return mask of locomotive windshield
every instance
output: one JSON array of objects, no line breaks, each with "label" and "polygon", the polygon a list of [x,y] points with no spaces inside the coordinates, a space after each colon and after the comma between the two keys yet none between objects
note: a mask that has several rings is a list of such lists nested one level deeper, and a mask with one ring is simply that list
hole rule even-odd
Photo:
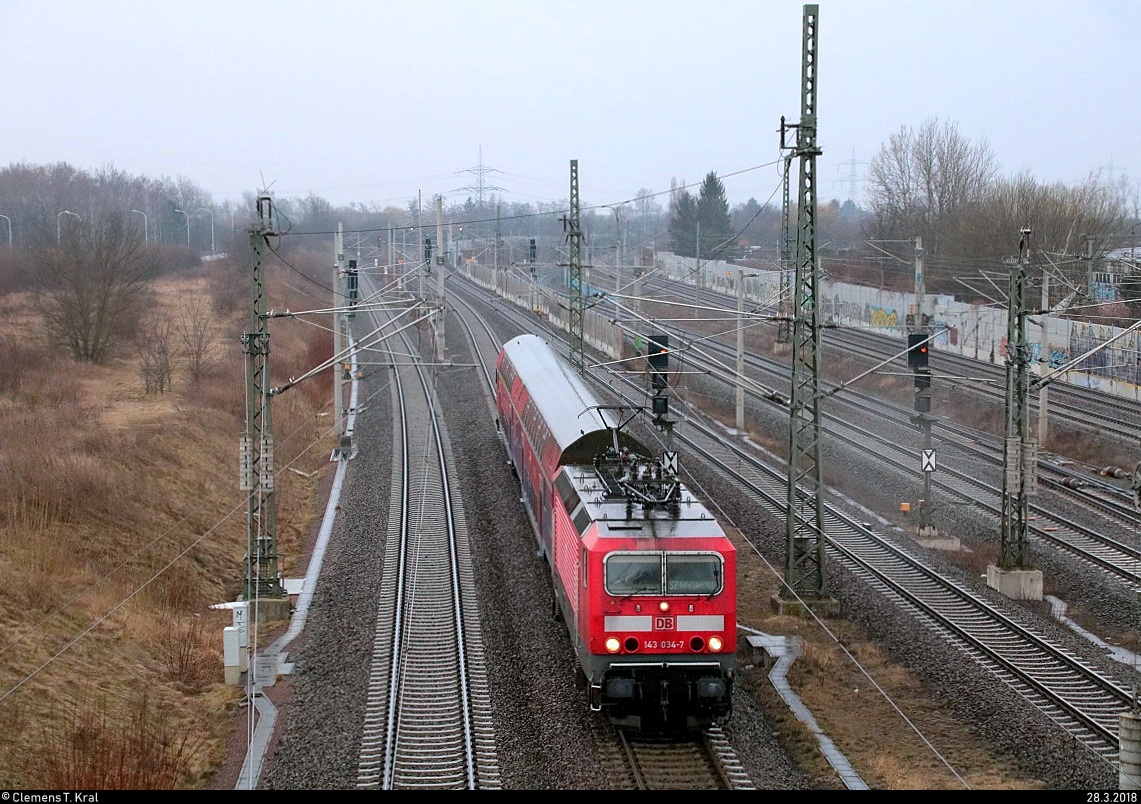
[{"label": "locomotive windshield", "polygon": [[666,594],[697,594],[710,595],[719,592],[721,588],[721,558],[714,554],[666,554]]},{"label": "locomotive windshield", "polygon": [[619,595],[662,593],[662,555],[658,553],[638,553],[636,554],[613,554],[607,558],[605,566],[605,586],[609,594]]},{"label": "locomotive windshield", "polygon": [[722,591],[722,565],[720,556],[714,553],[705,554],[693,553],[641,553],[615,553],[608,556],[605,562],[605,587],[608,593],[616,596],[640,594],[673,594],[712,595]]}]

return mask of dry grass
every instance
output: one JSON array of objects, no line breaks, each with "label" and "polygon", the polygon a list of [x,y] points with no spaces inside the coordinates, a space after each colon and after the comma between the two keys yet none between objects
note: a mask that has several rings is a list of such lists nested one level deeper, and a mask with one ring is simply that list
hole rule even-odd
[{"label": "dry grass", "polygon": [[[216,366],[193,385],[176,365],[172,390],[148,396],[137,368],[140,354],[128,350],[102,365],[78,364],[54,358],[27,333],[38,331],[26,298],[11,295],[0,299],[0,347],[17,357],[0,368],[0,581],[6,593],[0,600],[0,787],[30,789],[161,789],[202,787],[218,761],[241,690],[224,685],[221,636],[231,617],[209,605],[238,598],[247,536],[243,497],[237,486],[237,437],[244,431],[245,385],[240,336],[246,326],[242,304],[235,304],[231,287],[242,279],[231,275],[186,275],[163,280],[157,295],[160,313],[174,316],[179,300],[195,294],[213,301]],[[315,487],[331,446],[331,435],[315,442],[315,414],[331,400],[330,372],[274,399],[277,469],[293,466],[310,477],[283,470],[277,479],[278,544],[286,574],[303,569],[300,547],[313,522]],[[306,370],[313,356],[332,349],[324,330],[288,320],[272,323],[271,382],[277,384]],[[325,306],[278,283],[271,268],[268,294],[273,305],[295,309]]]},{"label": "dry grass", "polygon": [[[882,790],[990,789],[1042,789],[1042,782],[1020,772],[1007,758],[992,756],[979,736],[974,724],[957,719],[902,667],[883,655],[872,638],[851,622],[837,617],[822,621],[773,613],[769,602],[779,587],[778,572],[768,567],[743,542],[738,542],[738,589],[750,591],[739,596],[739,621],[767,633],[797,637],[801,651],[789,669],[788,682],[823,730],[870,788]],[[755,670],[742,674],[738,694],[753,694],[771,717],[783,744],[803,768],[840,787],[835,771],[828,764],[813,733],[790,712],[761,671]],[[731,537],[738,541],[741,536],[730,530]]]}]

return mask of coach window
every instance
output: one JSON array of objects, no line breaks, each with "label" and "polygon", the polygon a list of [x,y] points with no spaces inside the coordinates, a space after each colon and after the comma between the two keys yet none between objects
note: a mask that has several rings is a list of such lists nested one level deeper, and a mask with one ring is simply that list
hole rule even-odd
[{"label": "coach window", "polygon": [[552,530],[551,519],[552,515],[551,494],[548,484],[544,481],[540,481],[540,521],[541,525],[540,530],[540,534],[544,541],[549,540]]},{"label": "coach window", "polygon": [[572,516],[572,520],[580,536],[584,534],[591,521],[590,515],[585,506],[580,504],[578,508]]},{"label": "coach window", "polygon": [[660,553],[616,553],[607,557],[605,563],[605,590],[612,595],[659,594],[662,590],[662,557]]},{"label": "coach window", "polygon": [[560,472],[557,476],[555,482],[556,490],[561,499],[568,514],[574,511],[580,500],[579,496],[570,479],[565,472]]},{"label": "coach window", "polygon": [[722,559],[718,554],[668,553],[666,557],[666,594],[680,594],[713,595],[722,590]]}]

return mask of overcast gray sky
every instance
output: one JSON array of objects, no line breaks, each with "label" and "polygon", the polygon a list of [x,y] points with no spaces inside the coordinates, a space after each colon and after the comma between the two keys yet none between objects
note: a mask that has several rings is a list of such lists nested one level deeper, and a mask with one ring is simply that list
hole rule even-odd
[{"label": "overcast gray sky", "polygon": [[[419,0],[223,1],[0,0],[0,69],[4,101],[0,124],[0,164],[67,162],[90,171],[110,166],[137,175],[190,179],[222,202],[265,187],[276,196],[320,195],[333,203],[404,204],[418,195],[461,201],[482,155],[486,183],[510,201],[555,201],[569,196],[569,161],[578,158],[582,202],[600,204],[631,199],[639,188],[668,191],[671,179],[696,184],[712,169],[723,178],[730,202],[779,200],[779,119],[799,120],[803,3],[784,0]],[[849,188],[892,133],[934,117],[955,122],[966,139],[988,141],[1004,174],[1028,171],[1041,182],[1080,182],[1096,170],[1104,178],[1141,180],[1141,3],[1136,0],[822,0],[818,5],[818,190],[820,199],[857,197]]]}]

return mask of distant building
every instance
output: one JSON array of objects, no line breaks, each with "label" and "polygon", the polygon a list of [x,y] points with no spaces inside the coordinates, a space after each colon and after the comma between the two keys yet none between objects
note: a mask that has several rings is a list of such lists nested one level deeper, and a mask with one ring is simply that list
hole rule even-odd
[{"label": "distant building", "polygon": [[1100,301],[1117,301],[1122,299],[1120,288],[1124,277],[1136,275],[1141,261],[1141,250],[1131,246],[1113,250],[1106,253],[1103,260],[1098,266],[1103,269],[1094,272],[1090,291],[1093,298]]}]

